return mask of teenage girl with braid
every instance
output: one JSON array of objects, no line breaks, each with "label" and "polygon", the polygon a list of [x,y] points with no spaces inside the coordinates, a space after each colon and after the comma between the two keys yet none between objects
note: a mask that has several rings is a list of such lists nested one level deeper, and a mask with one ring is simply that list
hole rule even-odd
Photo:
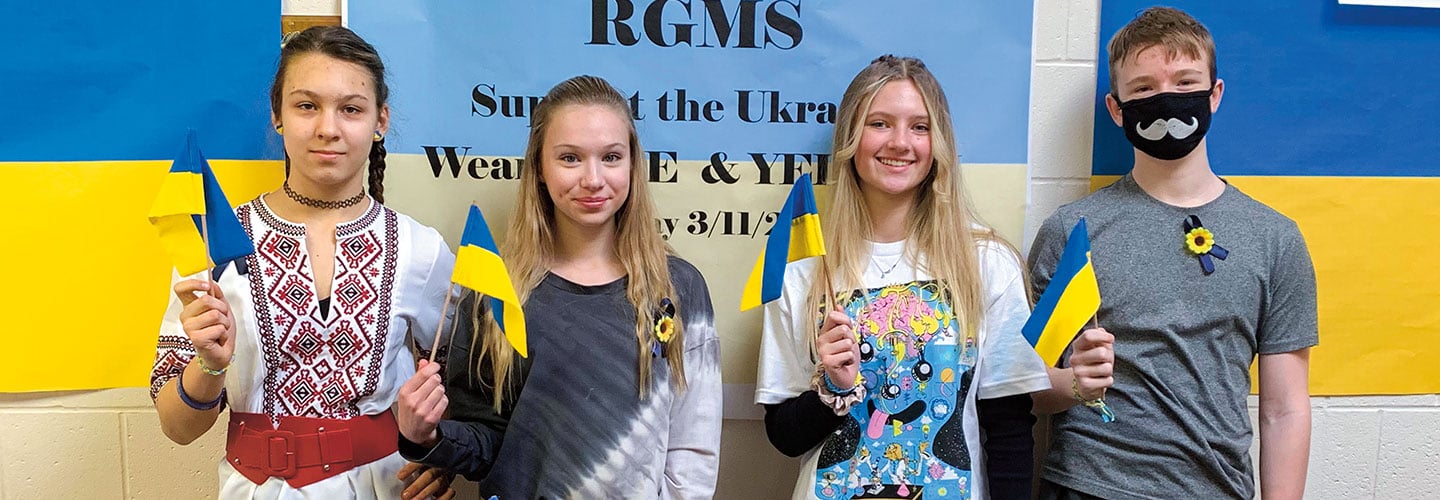
[{"label": "teenage girl with braid", "polygon": [[283,186],[235,209],[236,214],[255,245],[256,253],[210,276],[178,277],[160,332],[151,388],[164,433],[177,443],[188,444],[214,427],[224,408],[229,408],[226,456],[219,466],[220,498],[398,498],[405,484],[397,477],[406,462],[397,452],[397,426],[390,410],[399,386],[416,371],[409,342],[429,347],[447,297],[454,257],[437,231],[383,206],[384,138],[390,122],[383,62],[374,48],[345,27],[319,27],[306,30],[285,43],[270,94],[273,126],[283,136],[287,175]]}]

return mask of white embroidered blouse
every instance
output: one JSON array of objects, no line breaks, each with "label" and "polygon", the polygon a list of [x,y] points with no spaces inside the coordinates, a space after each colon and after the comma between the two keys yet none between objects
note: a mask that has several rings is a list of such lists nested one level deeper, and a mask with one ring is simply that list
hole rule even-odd
[{"label": "white embroidered blouse", "polygon": [[[454,257],[438,232],[373,201],[360,218],[337,225],[334,269],[328,314],[322,316],[303,225],[281,219],[259,198],[237,208],[236,213],[255,245],[257,252],[225,270],[217,281],[234,311],[237,334],[235,358],[226,375],[226,403],[232,411],[269,414],[272,418],[295,416],[343,419],[385,412],[394,402],[399,386],[415,373],[409,341],[428,353],[450,286]],[[173,294],[161,326],[151,381],[152,399],[167,381],[180,374],[196,353],[179,321],[181,302]],[[303,488],[309,494],[331,490],[348,497],[373,486],[380,499],[398,495],[400,484],[393,474],[403,462],[397,454]],[[221,460],[221,497],[275,496],[262,491],[276,488],[282,498],[289,486],[274,477],[258,488]],[[375,436],[379,439],[397,439],[393,436]]]}]

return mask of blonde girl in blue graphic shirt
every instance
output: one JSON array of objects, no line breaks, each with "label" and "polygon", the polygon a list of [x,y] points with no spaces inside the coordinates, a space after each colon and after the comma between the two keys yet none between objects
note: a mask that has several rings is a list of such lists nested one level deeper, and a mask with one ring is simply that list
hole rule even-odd
[{"label": "blonde girl in blue graphic shirt", "polygon": [[792,497],[835,499],[874,495],[935,498],[1029,498],[1031,469],[1032,393],[1050,389],[1046,368],[1019,332],[1030,311],[1021,260],[1014,248],[974,219],[964,198],[950,112],[940,84],[919,59],[883,55],[855,76],[841,100],[832,151],[838,172],[831,209],[823,215],[828,267],[821,268],[818,257],[789,265],[781,299],[767,305],[760,354],[756,401],[766,407],[767,434],[778,450],[806,461]]}]

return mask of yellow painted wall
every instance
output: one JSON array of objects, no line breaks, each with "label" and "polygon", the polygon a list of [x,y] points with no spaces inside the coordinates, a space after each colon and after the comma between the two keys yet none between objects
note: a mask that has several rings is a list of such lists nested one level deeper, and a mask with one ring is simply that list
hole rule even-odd
[{"label": "yellow painted wall", "polygon": [[[1272,177],[1236,176],[1225,179],[1244,192],[1296,221],[1306,240],[1316,272],[1320,343],[1311,353],[1310,381],[1312,395],[1431,394],[1440,389],[1440,283],[1440,239],[1432,230],[1439,207],[1433,194],[1440,191],[1440,178]],[[1116,176],[1096,177],[1091,185],[1096,188],[1113,183]]]}]

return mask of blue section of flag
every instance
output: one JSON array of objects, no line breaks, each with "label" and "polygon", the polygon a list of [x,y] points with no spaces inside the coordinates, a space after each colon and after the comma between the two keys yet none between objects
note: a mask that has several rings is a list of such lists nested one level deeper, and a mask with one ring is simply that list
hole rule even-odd
[{"label": "blue section of flag", "polygon": [[803,215],[818,215],[810,174],[801,175],[796,182],[777,217],[766,244],[765,259],[761,292],[761,302],[765,303],[779,298],[783,291],[783,280],[792,242],[792,222]]},{"label": "blue section of flag", "polygon": [[488,251],[498,256],[499,252],[498,247],[483,215],[478,206],[472,204],[469,210],[460,243],[461,246],[472,245]]},{"label": "blue section of flag", "polygon": [[[230,263],[254,253],[255,249],[249,235],[242,227],[209,164],[199,148],[195,130],[189,130],[187,134],[187,147],[176,159],[172,165],[171,172],[200,172],[203,179],[206,212],[204,216],[208,232],[207,248],[217,276]],[[197,231],[201,231],[201,215],[193,216]]]}]

